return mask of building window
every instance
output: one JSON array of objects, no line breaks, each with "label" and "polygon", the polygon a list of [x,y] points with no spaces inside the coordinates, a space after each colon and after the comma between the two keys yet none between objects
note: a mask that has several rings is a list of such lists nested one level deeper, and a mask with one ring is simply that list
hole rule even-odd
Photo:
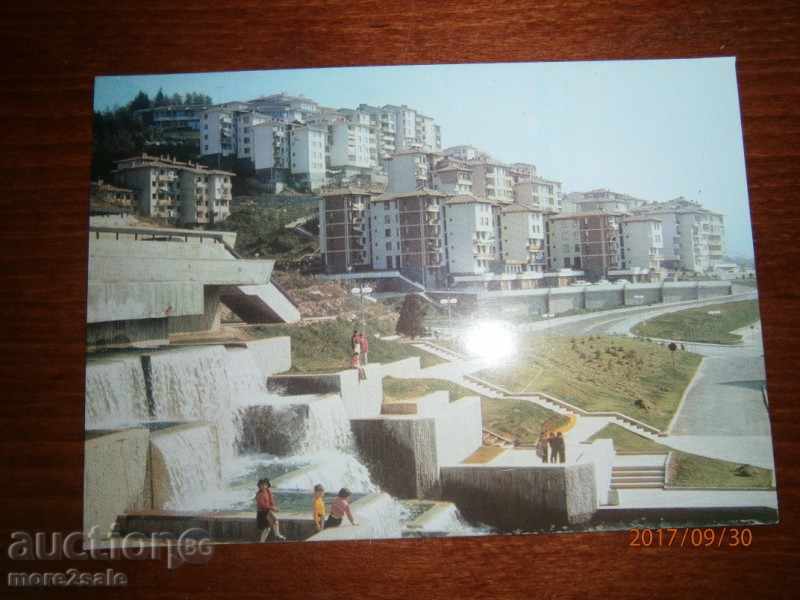
[{"label": "building window", "polygon": [[385,232],[385,237],[390,237],[391,235],[391,229],[386,229]]}]

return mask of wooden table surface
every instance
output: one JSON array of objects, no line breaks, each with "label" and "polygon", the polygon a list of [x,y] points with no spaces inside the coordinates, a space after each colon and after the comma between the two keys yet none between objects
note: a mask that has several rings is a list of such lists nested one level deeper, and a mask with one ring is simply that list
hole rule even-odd
[{"label": "wooden table surface", "polygon": [[[790,597],[800,595],[797,552],[800,439],[798,335],[800,200],[800,5],[796,2],[616,1],[476,2],[445,0],[386,3],[368,0],[236,2],[165,1],[12,2],[0,9],[4,68],[0,80],[1,279],[5,290],[0,301],[2,468],[0,527],[4,571],[62,571],[71,566],[94,571],[112,567],[128,574],[127,590],[84,590],[85,597],[190,598],[469,598],[530,597],[626,598],[635,596]],[[319,544],[234,545],[218,547],[209,565],[167,570],[163,562],[12,562],[5,557],[12,531],[72,531],[81,528],[85,305],[87,272],[87,202],[92,139],[92,81],[96,74],[165,73],[210,70],[451,62],[702,57],[736,55],[759,279],[782,524],[755,528],[750,549],[631,549],[628,533],[544,535]],[[24,597],[20,590],[10,591],[0,584],[7,597]]]}]

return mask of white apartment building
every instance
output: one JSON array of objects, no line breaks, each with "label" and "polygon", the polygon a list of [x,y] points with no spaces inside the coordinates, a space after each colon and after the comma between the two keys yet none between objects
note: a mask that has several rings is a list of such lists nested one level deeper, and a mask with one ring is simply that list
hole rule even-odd
[{"label": "white apartment building", "polygon": [[516,183],[527,181],[533,181],[537,175],[537,170],[535,164],[516,162],[511,165],[512,171],[512,175]]},{"label": "white apartment building", "polygon": [[449,147],[442,151],[442,154],[449,157],[466,162],[466,161],[479,160],[489,160],[490,158],[489,154],[471,145],[459,145],[455,146]]},{"label": "white apartment building", "polygon": [[229,172],[209,169],[197,164],[180,162],[166,157],[155,157],[145,154],[117,162],[117,169],[112,173],[115,183],[135,192],[138,214],[164,219],[174,223],[187,224],[206,224],[222,221],[230,215],[231,179],[235,174]]},{"label": "white apartment building", "polygon": [[359,169],[369,169],[374,166],[370,150],[370,126],[362,122],[354,122],[340,117],[328,128],[331,133],[330,146],[330,158],[329,163],[331,167],[349,167]]},{"label": "white apartment building", "polygon": [[387,193],[401,193],[412,192],[425,189],[434,189],[434,172],[435,166],[441,155],[413,149],[397,152],[385,161],[385,169],[388,175]]},{"label": "white apartment building", "polygon": [[306,122],[314,118],[322,108],[318,103],[301,95],[293,96],[281,91],[281,93],[264,96],[248,101],[247,105],[253,110],[274,120],[286,123],[299,122]]},{"label": "white apartment building", "polygon": [[371,199],[370,214],[372,266],[377,270],[398,270],[411,279],[427,286],[439,287],[444,284],[447,265],[445,260],[444,235],[442,224],[442,206],[448,195],[432,190],[422,190],[402,193],[386,193]]},{"label": "white apartment building", "polygon": [[533,205],[516,202],[511,205],[502,207],[500,215],[500,248],[506,272],[545,272],[547,265],[547,254],[545,242],[545,212],[537,205]]},{"label": "white apartment building", "polygon": [[326,158],[325,154],[326,142],[326,128],[309,124],[303,125],[294,123],[290,128],[290,170],[296,181],[302,184],[306,184],[312,191],[320,189],[326,182]]},{"label": "white apartment building", "polygon": [[620,252],[621,266],[622,270],[660,271],[663,258],[663,242],[662,225],[660,220],[651,216],[631,216],[622,218],[620,237]]},{"label": "white apartment building", "polygon": [[416,148],[430,152],[439,152],[441,148],[441,132],[439,126],[435,124],[433,119],[420,113],[416,110],[405,105],[398,106],[392,105],[385,105],[382,110],[394,117],[395,141],[395,151],[401,151],[407,149]]},{"label": "white apartment building", "polygon": [[468,164],[472,171],[472,193],[477,197],[501,204],[511,204],[514,200],[514,179],[511,166],[489,159],[468,160]]},{"label": "white apartment building", "polygon": [[494,206],[492,202],[469,195],[458,195],[445,198],[443,214],[447,265],[448,273],[453,275],[490,273],[498,260],[497,243],[495,232]]},{"label": "white apartment building", "polygon": [[597,189],[586,192],[574,192],[569,195],[569,199],[575,206],[575,211],[580,212],[594,212],[598,211],[609,212],[618,212],[631,213],[636,209],[647,203],[647,201],[630,195],[611,191],[607,189]]},{"label": "white apartment building", "polygon": [[723,215],[703,208],[699,203],[690,201],[684,198],[678,198],[670,201],[644,204],[636,210],[636,214],[658,218],[662,225],[663,249],[663,266],[668,269],[704,272],[711,270],[722,261],[725,253],[725,228]]}]

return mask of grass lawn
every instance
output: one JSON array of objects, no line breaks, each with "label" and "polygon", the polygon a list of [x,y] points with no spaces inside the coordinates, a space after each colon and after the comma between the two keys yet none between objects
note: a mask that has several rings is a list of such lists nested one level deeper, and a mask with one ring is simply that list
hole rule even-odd
[{"label": "grass lawn", "polygon": [[465,396],[481,396],[470,390],[460,385],[443,379],[403,379],[391,377],[385,377],[383,381],[384,401],[389,402],[414,399],[436,391],[450,391],[450,400],[454,401]]},{"label": "grass lawn", "polygon": [[676,351],[674,368],[672,353],[666,348],[654,343],[622,337],[591,336],[587,337],[522,337],[517,355],[508,366],[481,371],[478,376],[502,386],[514,393],[546,393],[590,411],[617,411],[661,429],[667,426],[701,360],[699,355],[683,351]]},{"label": "grass lawn", "polygon": [[[758,321],[759,317],[758,303],[755,299],[737,302],[709,305],[662,315],[639,324],[633,328],[633,332],[638,336],[698,342],[725,344],[733,344],[741,341],[741,336],[730,332]],[[719,311],[719,314],[708,314],[712,311]]]},{"label": "grass lawn", "polygon": [[[351,358],[350,340],[354,326],[352,322],[342,319],[306,324],[293,324],[265,325],[248,329],[249,334],[256,338],[287,336],[291,337],[292,363],[292,371],[303,373],[337,371],[350,368]],[[423,368],[444,362],[443,359],[403,343],[376,339],[370,335],[369,342],[369,362],[374,363],[387,363],[415,356],[420,357]],[[367,323],[367,331],[387,333],[385,324],[377,321]]]},{"label": "grass lawn", "polygon": [[[771,488],[772,470],[748,465],[742,470],[743,465],[736,463],[673,450],[673,457],[670,471],[667,475],[668,484],[675,487],[710,487],[737,488],[748,487]],[[589,441],[600,439],[613,439],[615,450],[624,452],[663,453],[670,452],[669,448],[631,432],[615,424],[610,424],[592,436]],[[750,475],[741,474],[743,470]]]},{"label": "grass lawn", "polygon": [[483,398],[482,403],[483,423],[485,428],[493,432],[521,443],[528,444],[535,443],[543,430],[556,428],[567,423],[568,417],[554,412],[524,400]]}]

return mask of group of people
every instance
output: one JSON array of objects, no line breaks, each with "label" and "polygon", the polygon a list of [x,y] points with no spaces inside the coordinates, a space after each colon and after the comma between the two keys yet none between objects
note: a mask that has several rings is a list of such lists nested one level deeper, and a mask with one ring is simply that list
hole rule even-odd
[{"label": "group of people", "polygon": [[[331,503],[330,510],[326,512],[324,496],[325,490],[321,484],[316,484],[313,490],[312,511],[313,521],[318,532],[326,528],[337,527],[342,524],[345,515],[352,525],[357,525],[350,508],[350,499],[352,495],[348,488],[341,488],[336,497]],[[265,543],[271,532],[276,540],[282,541],[286,539],[280,532],[280,524],[276,514],[279,510],[277,502],[272,492],[270,480],[265,478],[258,481],[258,490],[256,495],[257,517],[257,526],[260,532],[260,541]]]},{"label": "group of people", "polygon": [[544,432],[541,434],[537,443],[537,455],[541,458],[543,463],[566,463],[565,439],[560,431],[555,433],[551,432],[548,433]]},{"label": "group of people", "polygon": [[366,334],[354,329],[351,338],[351,343],[352,355],[351,366],[358,370],[359,380],[366,380],[366,372],[364,368],[367,364],[368,360],[369,343]]}]

